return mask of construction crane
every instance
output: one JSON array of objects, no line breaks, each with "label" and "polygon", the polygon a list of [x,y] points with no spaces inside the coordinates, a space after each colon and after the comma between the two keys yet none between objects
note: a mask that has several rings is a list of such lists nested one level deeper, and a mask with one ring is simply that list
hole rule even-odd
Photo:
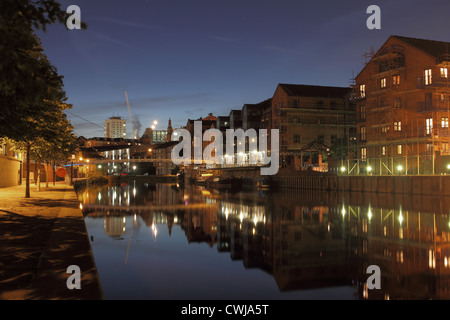
[{"label": "construction crane", "polygon": [[129,118],[133,135],[133,139],[137,139],[137,131],[134,127],[132,117],[131,110],[128,98],[127,91],[125,91],[125,94],[126,100],[129,116]]}]

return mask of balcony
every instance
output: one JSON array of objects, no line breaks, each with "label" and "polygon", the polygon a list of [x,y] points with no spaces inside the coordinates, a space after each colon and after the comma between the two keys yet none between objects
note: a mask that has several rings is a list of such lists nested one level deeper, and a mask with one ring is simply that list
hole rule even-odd
[{"label": "balcony", "polygon": [[450,109],[450,104],[447,102],[436,99],[434,99],[429,102],[418,102],[417,105],[417,112],[420,113],[441,112],[448,112]]}]

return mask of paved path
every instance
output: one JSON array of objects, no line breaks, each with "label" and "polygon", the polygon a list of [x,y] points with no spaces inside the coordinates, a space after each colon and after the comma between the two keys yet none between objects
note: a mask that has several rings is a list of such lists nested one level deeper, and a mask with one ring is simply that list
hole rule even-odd
[{"label": "paved path", "polygon": [[[58,183],[54,186],[45,187],[45,182],[38,191],[36,185],[31,185],[31,198],[25,198],[25,186],[0,188],[0,300],[92,300],[103,299],[102,291],[86,229],[85,223],[73,188],[65,183]],[[71,265],[76,265],[80,267],[81,273],[81,290],[68,290],[66,281],[72,274],[67,273],[67,268]]]}]

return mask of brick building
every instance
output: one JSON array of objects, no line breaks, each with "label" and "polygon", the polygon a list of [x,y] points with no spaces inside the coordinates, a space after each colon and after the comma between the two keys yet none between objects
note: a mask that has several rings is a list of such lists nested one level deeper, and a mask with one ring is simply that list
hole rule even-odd
[{"label": "brick building", "polygon": [[306,162],[320,164],[324,155],[319,148],[313,156],[310,150],[305,154],[302,149],[313,144],[321,146],[326,150],[337,145],[339,141],[349,141],[355,134],[355,110],[350,98],[352,88],[289,84],[279,84],[272,98],[271,119],[271,129],[280,129],[280,152],[284,165],[288,164],[293,160],[301,160],[301,165]]},{"label": "brick building", "polygon": [[371,58],[355,80],[355,95],[357,115],[358,155],[362,166],[377,174],[425,174],[442,173],[448,170],[445,157],[449,152],[449,92],[448,79],[449,43],[398,36],[391,36]]}]

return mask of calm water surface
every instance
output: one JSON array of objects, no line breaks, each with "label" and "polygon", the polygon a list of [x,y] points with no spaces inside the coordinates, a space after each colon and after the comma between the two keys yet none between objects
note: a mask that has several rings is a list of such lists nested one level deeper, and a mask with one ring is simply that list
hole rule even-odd
[{"label": "calm water surface", "polygon": [[[311,299],[450,299],[450,223],[448,199],[366,194],[313,193],[300,190],[258,191],[231,193],[216,191],[194,186],[132,182],[120,186],[91,188],[78,194],[104,293],[106,299],[152,299],[205,300],[268,299],[272,300]],[[371,265],[378,265],[381,270],[381,290],[368,290],[366,269]]]}]

